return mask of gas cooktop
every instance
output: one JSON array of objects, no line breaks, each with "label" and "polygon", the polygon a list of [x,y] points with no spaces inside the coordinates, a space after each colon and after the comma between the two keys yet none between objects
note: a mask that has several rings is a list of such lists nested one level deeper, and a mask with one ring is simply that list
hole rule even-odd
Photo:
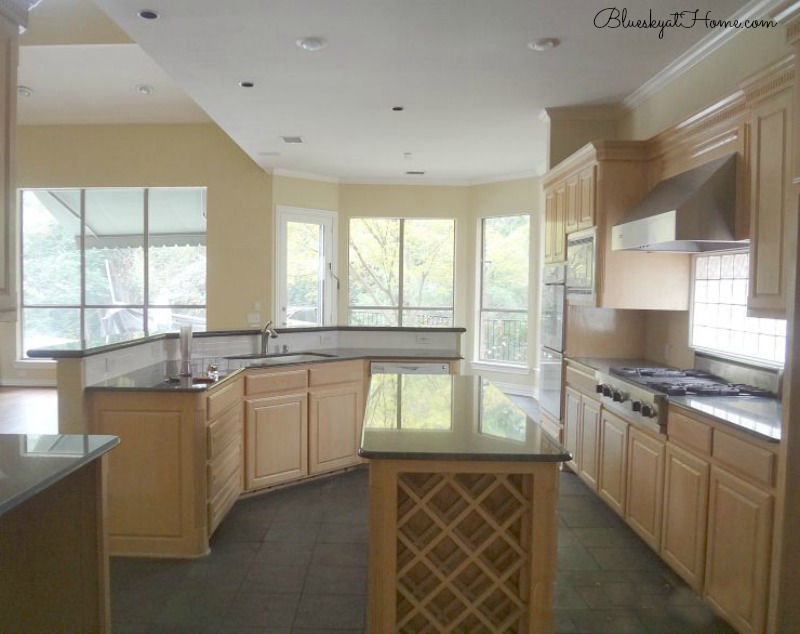
[{"label": "gas cooktop", "polygon": [[750,385],[729,383],[723,379],[705,371],[692,369],[678,369],[655,367],[645,368],[617,367],[611,369],[611,373],[630,382],[646,386],[650,389],[672,396],[741,396],[774,397],[773,393],[768,390]]}]

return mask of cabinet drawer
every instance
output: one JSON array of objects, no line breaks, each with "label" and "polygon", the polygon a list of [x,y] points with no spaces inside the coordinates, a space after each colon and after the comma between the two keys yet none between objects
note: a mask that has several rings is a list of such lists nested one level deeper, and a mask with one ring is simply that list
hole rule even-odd
[{"label": "cabinet drawer", "polygon": [[233,382],[213,390],[207,397],[207,411],[206,415],[208,420],[214,419],[230,407],[239,401],[243,395],[243,385],[240,379],[233,380]]},{"label": "cabinet drawer", "polygon": [[567,367],[565,375],[566,384],[586,394],[594,396],[597,394],[596,391],[597,382],[593,374],[588,374],[573,367]]},{"label": "cabinet drawer", "polygon": [[241,439],[243,433],[242,424],[242,414],[241,407],[237,407],[230,410],[218,419],[209,425],[207,429],[207,440],[208,446],[207,450],[208,460],[215,460],[228,446],[236,440]]},{"label": "cabinet drawer", "polygon": [[306,388],[308,385],[308,370],[306,366],[301,369],[296,369],[276,371],[261,371],[257,370],[248,372],[245,378],[245,393],[249,395],[263,393],[291,391]]},{"label": "cabinet drawer", "polygon": [[364,379],[364,362],[360,360],[337,362],[320,364],[309,367],[310,380],[309,385],[314,386],[361,381]]},{"label": "cabinet drawer", "polygon": [[775,454],[767,450],[715,429],[713,444],[713,457],[733,470],[768,486],[773,486],[775,467]]},{"label": "cabinet drawer", "polygon": [[688,448],[696,450],[706,455],[710,455],[712,444],[712,429],[710,426],[690,418],[680,413],[671,411],[669,412],[667,429],[669,439]]},{"label": "cabinet drawer", "polygon": [[233,444],[217,459],[209,463],[207,467],[208,489],[208,493],[209,497],[213,498],[234,474],[241,472],[242,458],[242,443],[240,441]]},{"label": "cabinet drawer", "polygon": [[219,524],[237,500],[242,490],[242,477],[241,472],[236,472],[221,486],[218,492],[208,503],[208,518],[209,535],[215,531]]}]

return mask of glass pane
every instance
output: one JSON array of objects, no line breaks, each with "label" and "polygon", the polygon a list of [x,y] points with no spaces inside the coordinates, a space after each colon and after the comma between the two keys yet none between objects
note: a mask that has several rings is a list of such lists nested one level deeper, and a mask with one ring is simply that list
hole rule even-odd
[{"label": "glass pane", "polygon": [[62,305],[66,304],[77,305],[81,303],[80,282],[80,192],[76,190],[26,191],[22,193],[21,223],[22,239],[22,305],[47,304]]},{"label": "glass pane", "polygon": [[322,325],[323,307],[322,303],[324,275],[324,228],[321,224],[291,221],[286,223],[287,248],[286,259],[286,294],[287,298],[286,315],[286,324],[290,327],[297,327]]},{"label": "glass pane", "polygon": [[399,231],[400,221],[396,219],[372,218],[358,218],[350,220],[349,229],[349,306],[397,306],[399,302]]},{"label": "glass pane", "polygon": [[516,364],[525,364],[527,360],[527,313],[507,313],[495,311],[495,312],[481,312],[480,359],[488,361],[503,361]]},{"label": "glass pane", "polygon": [[86,191],[85,239],[86,251],[86,304],[143,304],[144,259],[143,255],[144,207],[143,189],[99,189]]},{"label": "glass pane", "polygon": [[107,307],[105,308],[86,308],[85,313],[85,336],[87,340],[103,340],[108,337],[129,334],[142,334],[144,330],[142,307]]},{"label": "glass pane", "polygon": [[25,353],[29,350],[46,346],[61,344],[72,341],[77,341],[81,340],[80,329],[80,308],[22,308],[22,349]]},{"label": "glass pane", "polygon": [[206,302],[206,245],[205,188],[157,188],[148,190],[148,231],[149,303],[161,305],[191,305],[204,306]]},{"label": "glass pane", "polygon": [[450,219],[406,219],[404,223],[404,241],[403,304],[407,307],[453,307],[453,300],[455,226],[455,221]]},{"label": "glass pane", "polygon": [[398,326],[398,311],[394,310],[376,309],[355,309],[351,308],[349,312],[349,324],[357,326]]},{"label": "glass pane", "polygon": [[483,268],[482,291],[482,309],[513,309],[526,310],[528,305],[529,270],[529,217],[525,215],[483,219]]},{"label": "glass pane", "polygon": [[149,333],[171,332],[179,331],[180,326],[191,325],[194,332],[206,330],[206,308],[200,308],[151,307],[148,309],[148,329]]},{"label": "glass pane", "polygon": [[481,433],[513,440],[524,441],[526,437],[527,417],[525,413],[514,405],[500,390],[483,382],[481,392],[481,406],[480,427]]},{"label": "glass pane", "polygon": [[424,375],[399,375],[401,379],[401,402],[402,406],[401,423],[403,428],[426,430],[451,430],[453,414],[452,383],[433,382]]},{"label": "glass pane", "polygon": [[408,327],[453,327],[453,312],[447,310],[425,309],[419,310],[402,310],[402,325]]},{"label": "glass pane", "polygon": [[399,427],[398,396],[398,380],[400,375],[388,374],[381,374],[373,377],[370,387],[370,397],[367,402],[367,408],[365,414],[365,418],[368,422],[370,428],[392,429]]}]

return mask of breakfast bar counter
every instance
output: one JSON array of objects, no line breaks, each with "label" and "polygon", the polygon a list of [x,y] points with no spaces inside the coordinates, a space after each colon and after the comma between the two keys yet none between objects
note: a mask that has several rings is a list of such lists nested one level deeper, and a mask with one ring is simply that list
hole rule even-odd
[{"label": "breakfast bar counter", "polygon": [[387,374],[373,376],[367,402],[360,456],[370,459],[370,541],[368,631],[374,634],[385,632],[551,632],[553,628],[553,598],[556,568],[557,534],[556,510],[559,464],[570,459],[569,453],[494,386],[477,376]]}]

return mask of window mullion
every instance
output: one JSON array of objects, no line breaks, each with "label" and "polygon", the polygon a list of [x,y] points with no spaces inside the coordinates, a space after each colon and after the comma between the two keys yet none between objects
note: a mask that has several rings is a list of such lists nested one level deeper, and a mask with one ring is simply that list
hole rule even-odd
[{"label": "window mullion", "polygon": [[142,327],[146,335],[149,331],[149,320],[148,316],[149,298],[149,200],[150,188],[144,188],[143,207],[143,263],[144,267],[143,276],[143,322]]},{"label": "window mullion", "polygon": [[398,326],[403,326],[404,286],[404,252],[405,230],[404,219],[399,219],[399,251],[398,296]]},{"label": "window mullion", "polygon": [[79,322],[81,340],[86,341],[85,318],[86,296],[86,258],[85,245],[86,223],[86,189],[80,189],[80,223],[81,227],[80,234],[80,299]]}]

